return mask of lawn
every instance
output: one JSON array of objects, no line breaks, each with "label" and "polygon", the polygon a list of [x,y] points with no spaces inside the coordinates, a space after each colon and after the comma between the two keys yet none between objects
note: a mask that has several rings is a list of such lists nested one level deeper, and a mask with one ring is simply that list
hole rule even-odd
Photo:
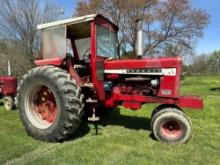
[{"label": "lawn", "polygon": [[124,164],[128,165],[145,164],[196,164],[200,165],[205,164],[220,164],[220,76],[202,76],[198,77],[187,77],[182,83],[181,94],[192,94],[201,95],[204,99],[205,107],[203,111],[196,111],[185,108],[185,111],[191,119],[193,124],[193,137],[188,143],[175,145],[163,144],[153,139],[149,127],[149,118],[152,111],[156,105],[152,104],[145,105],[140,111],[129,111],[119,107],[107,117],[99,124],[99,134],[95,136],[95,130],[93,124],[83,123],[77,133],[76,137],[62,143],[47,143],[35,140],[27,136],[19,119],[18,111],[6,111],[0,104],[0,164],[73,164],[77,165],[84,164],[95,164],[99,165],[104,164]]}]

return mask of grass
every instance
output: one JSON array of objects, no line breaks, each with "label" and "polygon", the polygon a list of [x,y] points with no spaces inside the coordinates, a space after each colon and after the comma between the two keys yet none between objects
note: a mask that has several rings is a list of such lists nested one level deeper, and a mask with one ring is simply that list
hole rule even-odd
[{"label": "grass", "polygon": [[220,76],[202,76],[198,77],[187,77],[182,83],[181,93],[196,94],[201,95],[204,99],[205,107],[203,111],[194,111],[187,108],[185,111],[191,119],[193,124],[193,137],[187,144],[170,145],[158,142],[151,137],[151,132],[149,128],[149,118],[152,111],[156,105],[152,104],[147,104],[139,111],[132,111],[126,110],[121,107],[117,108],[106,118],[99,124],[99,135],[95,135],[95,130],[93,124],[83,123],[77,133],[77,138],[61,143],[47,143],[35,140],[27,136],[19,119],[18,111],[6,111],[0,104],[0,164],[74,164],[78,165],[83,164],[124,164],[129,165],[144,164],[196,164],[201,165],[206,164],[220,164]]}]

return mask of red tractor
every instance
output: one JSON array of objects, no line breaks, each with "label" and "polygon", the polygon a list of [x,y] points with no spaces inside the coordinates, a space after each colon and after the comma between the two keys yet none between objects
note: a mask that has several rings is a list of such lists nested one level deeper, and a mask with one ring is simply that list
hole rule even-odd
[{"label": "red tractor", "polygon": [[192,125],[190,120],[183,111],[182,108],[189,108],[202,109],[203,105],[202,99],[196,97],[180,96],[179,92],[182,62],[181,58],[177,57],[167,58],[142,58],[143,52],[143,41],[142,20],[137,21],[137,59],[123,60],[117,58],[117,44],[116,39],[118,27],[102,16],[97,14],[75,18],[39,25],[37,29],[41,30],[42,54],[41,59],[36,60],[37,67],[29,71],[23,78],[18,89],[18,106],[21,119],[28,134],[37,139],[48,141],[61,141],[66,139],[74,133],[80,124],[81,118],[84,111],[91,111],[92,116],[88,119],[94,121],[99,119],[97,112],[98,107],[103,107],[103,111],[108,108],[114,108],[119,105],[123,105],[126,109],[139,110],[144,103],[160,103],[161,105],[154,110],[151,117],[151,125],[153,134],[159,141],[173,143],[184,143],[188,141],[191,136],[192,130]]},{"label": "red tractor", "polygon": [[0,98],[2,98],[3,96],[4,104],[5,109],[9,110],[13,110],[11,109],[15,108],[15,99],[17,88],[17,78],[13,76],[11,76],[11,73],[10,64],[8,61],[8,76],[0,76]]}]

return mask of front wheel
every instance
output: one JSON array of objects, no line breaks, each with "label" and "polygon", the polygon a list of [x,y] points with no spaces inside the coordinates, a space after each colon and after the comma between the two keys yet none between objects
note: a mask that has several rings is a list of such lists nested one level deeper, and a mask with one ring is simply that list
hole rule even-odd
[{"label": "front wheel", "polygon": [[37,139],[47,141],[61,141],[71,136],[78,127],[80,122],[80,116],[83,106],[83,95],[81,94],[81,90],[71,79],[70,75],[65,71],[59,68],[51,66],[44,66],[35,68],[28,72],[23,78],[18,89],[18,105],[20,117],[26,130],[28,134]]},{"label": "front wheel", "polygon": [[15,106],[14,100],[12,96],[5,96],[4,99],[4,106],[6,110],[12,110],[16,107]]},{"label": "front wheel", "polygon": [[173,143],[185,143],[191,138],[192,132],[192,128],[190,119],[186,116],[183,112],[176,108],[171,107],[173,108],[166,107],[168,108],[161,109],[159,114],[158,114],[154,116],[154,120],[152,122],[152,130],[154,135],[156,139],[162,142]]}]

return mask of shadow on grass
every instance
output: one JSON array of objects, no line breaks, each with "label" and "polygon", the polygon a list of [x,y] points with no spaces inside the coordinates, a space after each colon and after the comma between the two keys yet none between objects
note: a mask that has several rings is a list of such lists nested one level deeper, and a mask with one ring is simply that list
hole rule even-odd
[{"label": "shadow on grass", "polygon": [[[87,121],[85,117],[84,118],[79,128],[74,135],[75,136],[70,137],[68,141],[70,141],[83,137],[89,133],[90,131],[94,131],[93,135],[101,135],[102,133],[101,128],[98,126],[102,126],[104,127],[109,125],[112,126],[120,126],[133,130],[151,130],[150,123],[150,119],[142,117],[121,115],[120,110],[121,112],[120,108],[114,108],[116,109],[109,111],[111,110],[105,111],[107,112],[103,114],[102,112],[101,116],[101,120],[100,121],[95,123],[89,122]],[[98,129],[95,131],[89,127],[89,124],[92,124],[95,129]],[[151,134],[148,136],[153,139],[155,139],[153,135]]]},{"label": "shadow on grass", "polygon": [[220,91],[220,87],[216,87],[218,88],[211,88],[208,90],[213,91]]},{"label": "shadow on grass", "polygon": [[79,127],[74,134],[67,139],[67,141],[70,141],[78,139],[83,137],[87,135],[90,131],[91,130],[88,124],[88,122],[87,122],[84,120],[83,120],[80,125]]},{"label": "shadow on grass", "polygon": [[99,123],[99,125],[105,126],[110,125],[121,126],[129,129],[138,130],[150,130],[150,119],[142,117],[132,116],[126,116],[121,114],[120,111],[121,111],[120,108],[116,108],[110,112],[107,113],[110,113],[103,117],[103,118]]}]

